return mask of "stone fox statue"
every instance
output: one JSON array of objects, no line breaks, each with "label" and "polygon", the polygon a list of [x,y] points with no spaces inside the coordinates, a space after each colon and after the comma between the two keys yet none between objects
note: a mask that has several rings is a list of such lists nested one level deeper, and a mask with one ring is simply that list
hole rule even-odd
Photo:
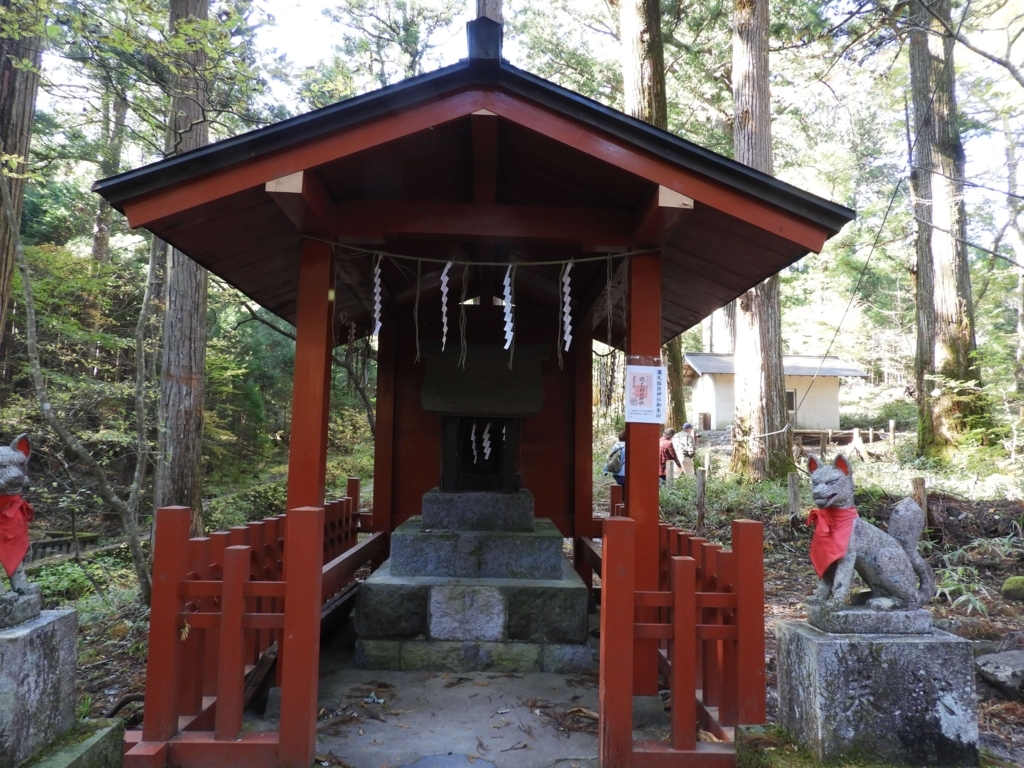
[{"label": "stone fox statue", "polygon": [[[32,518],[32,509],[21,497],[21,493],[28,487],[27,465],[31,450],[31,444],[27,435],[23,434],[14,439],[10,447],[0,446],[0,565],[10,580],[12,591],[21,594],[31,594],[36,588],[28,583],[22,562],[29,548],[28,525]],[[0,593],[4,590],[0,579]]]},{"label": "stone fox statue", "polygon": [[816,526],[811,547],[811,559],[821,581],[813,599],[839,610],[848,602],[854,572],[858,573],[871,590],[867,602],[868,607],[880,609],[892,608],[915,609],[928,602],[934,595],[934,576],[930,567],[919,553],[917,547],[925,522],[924,513],[912,499],[906,497],[897,505],[890,518],[888,534],[860,518],[854,506],[854,488],[851,465],[842,455],[838,455],[832,465],[822,464],[814,455],[808,458],[813,498],[818,508],[811,512],[807,524]]}]

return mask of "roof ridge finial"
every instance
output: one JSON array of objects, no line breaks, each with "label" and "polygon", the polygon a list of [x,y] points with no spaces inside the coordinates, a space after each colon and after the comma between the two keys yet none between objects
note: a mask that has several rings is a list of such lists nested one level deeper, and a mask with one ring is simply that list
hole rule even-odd
[{"label": "roof ridge finial", "polygon": [[477,18],[487,17],[500,24],[503,24],[502,13],[502,0],[476,0],[477,12]]}]

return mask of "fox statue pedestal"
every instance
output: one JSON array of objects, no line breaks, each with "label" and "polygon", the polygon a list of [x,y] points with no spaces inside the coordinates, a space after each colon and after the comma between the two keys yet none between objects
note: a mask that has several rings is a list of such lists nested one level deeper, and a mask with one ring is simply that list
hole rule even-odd
[{"label": "fox statue pedestal", "polygon": [[[803,622],[781,621],[776,624],[779,709],[779,723],[821,762],[833,762],[845,756],[867,756],[881,761],[920,766],[974,766],[978,764],[978,734],[972,642],[938,630],[923,634],[829,633]],[[903,611],[896,611],[887,617],[889,632]],[[908,624],[918,623],[920,617],[908,617]],[[851,621],[863,622],[863,615]]]},{"label": "fox statue pedestal", "polygon": [[32,620],[0,630],[0,768],[15,768],[29,759],[39,750],[57,739],[73,725],[76,696],[75,688],[77,653],[77,613],[72,610],[43,611]]}]

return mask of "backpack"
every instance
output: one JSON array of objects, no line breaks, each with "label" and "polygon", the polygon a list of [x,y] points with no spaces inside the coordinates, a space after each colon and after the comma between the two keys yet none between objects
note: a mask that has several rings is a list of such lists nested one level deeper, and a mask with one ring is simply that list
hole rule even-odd
[{"label": "backpack", "polygon": [[624,445],[618,442],[609,453],[606,463],[604,467],[604,471],[613,475],[620,475],[623,465],[623,461]]}]

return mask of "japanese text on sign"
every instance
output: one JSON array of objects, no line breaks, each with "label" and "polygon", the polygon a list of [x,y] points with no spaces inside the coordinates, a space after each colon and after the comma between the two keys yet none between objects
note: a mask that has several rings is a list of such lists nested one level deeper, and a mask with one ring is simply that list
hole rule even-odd
[{"label": "japanese text on sign", "polygon": [[667,380],[666,370],[663,366],[626,365],[625,422],[663,424],[666,420]]}]

